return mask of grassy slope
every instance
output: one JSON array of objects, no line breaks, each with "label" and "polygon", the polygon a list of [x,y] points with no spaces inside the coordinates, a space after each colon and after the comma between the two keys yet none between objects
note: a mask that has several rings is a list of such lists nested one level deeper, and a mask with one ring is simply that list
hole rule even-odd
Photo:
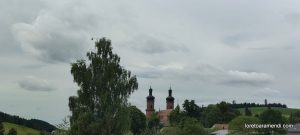
[{"label": "grassy slope", "polygon": [[[283,116],[288,117],[290,116],[290,114],[296,111],[300,111],[300,109],[286,108],[280,108],[272,107],[272,109],[280,111],[283,115]],[[248,109],[252,110],[251,111],[253,115],[262,113],[264,111],[269,108],[265,107],[252,107]],[[239,110],[243,115],[244,113],[245,108],[244,110],[244,108],[240,108]]]},{"label": "grassy slope", "polygon": [[11,128],[15,128],[17,131],[18,135],[39,135],[39,131],[34,129],[23,126],[10,123],[4,122],[3,124],[5,129],[5,133],[6,135]]}]

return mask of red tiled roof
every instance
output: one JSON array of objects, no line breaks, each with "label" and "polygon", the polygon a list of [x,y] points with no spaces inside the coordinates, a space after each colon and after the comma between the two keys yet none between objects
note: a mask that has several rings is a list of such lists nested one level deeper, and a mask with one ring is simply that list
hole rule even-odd
[{"label": "red tiled roof", "polygon": [[222,129],[226,129],[227,130],[229,126],[228,124],[215,124],[211,127],[213,128]]}]

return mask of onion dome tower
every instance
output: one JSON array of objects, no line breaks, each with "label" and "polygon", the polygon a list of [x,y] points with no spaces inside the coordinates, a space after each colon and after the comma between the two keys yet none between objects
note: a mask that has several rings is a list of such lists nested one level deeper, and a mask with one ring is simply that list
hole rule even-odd
[{"label": "onion dome tower", "polygon": [[150,118],[155,111],[154,106],[154,102],[155,98],[152,94],[152,90],[153,91],[150,85],[149,94],[147,97],[146,96],[147,102],[146,117],[149,118]]},{"label": "onion dome tower", "polygon": [[169,95],[166,99],[167,107],[166,105],[167,108],[165,109],[174,109],[174,97],[172,97],[172,91],[171,86],[168,92],[169,92]]}]

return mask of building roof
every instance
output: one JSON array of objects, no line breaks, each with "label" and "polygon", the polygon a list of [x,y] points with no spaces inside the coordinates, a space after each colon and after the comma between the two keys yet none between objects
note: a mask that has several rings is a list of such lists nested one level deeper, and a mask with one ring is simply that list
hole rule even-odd
[{"label": "building roof", "polygon": [[214,124],[211,128],[221,129],[225,129],[228,130],[229,125],[227,124]]},{"label": "building roof", "polygon": [[167,96],[166,100],[169,101],[174,101],[174,97],[172,97],[172,91],[171,86],[168,92],[169,92],[168,98]]},{"label": "building roof", "polygon": [[170,96],[169,96],[165,99],[168,101],[174,101],[174,97]]},{"label": "building roof", "polygon": [[158,112],[158,114],[160,121],[164,126],[168,126],[169,124],[169,118],[168,120],[169,115],[172,111],[172,109],[168,109],[166,110],[162,110]]},{"label": "building roof", "polygon": [[151,100],[149,99],[154,100],[155,98],[155,97],[151,95],[147,96],[147,100],[148,99]]},{"label": "building roof", "polygon": [[300,133],[300,123],[295,124],[292,128],[287,129],[289,130],[287,131],[290,133]]},{"label": "building roof", "polygon": [[148,100],[154,100],[156,98],[152,95],[152,91],[153,91],[150,85],[149,94],[147,97]]}]

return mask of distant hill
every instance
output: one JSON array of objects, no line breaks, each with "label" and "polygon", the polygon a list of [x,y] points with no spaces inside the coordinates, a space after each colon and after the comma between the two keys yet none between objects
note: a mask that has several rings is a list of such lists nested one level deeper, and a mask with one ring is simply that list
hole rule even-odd
[{"label": "distant hill", "polygon": [[[289,117],[291,113],[298,111],[300,111],[300,109],[286,108],[276,107],[272,107],[273,110],[277,110],[281,112],[282,113],[284,117]],[[260,114],[264,111],[268,109],[268,107],[251,107],[250,106],[249,111],[250,109],[253,115],[258,114]],[[239,108],[238,110],[243,114],[244,114],[245,110],[245,108]]]},{"label": "distant hill", "polygon": [[18,116],[8,114],[1,112],[0,113],[0,121],[6,122],[10,123],[24,126],[41,131],[43,131],[50,132],[55,130],[56,128],[56,127],[52,125],[47,122],[40,120],[36,119],[32,119],[28,120],[20,117]]},{"label": "distant hill", "polygon": [[5,134],[7,134],[10,129],[13,128],[17,130],[18,135],[39,135],[40,133],[40,131],[35,129],[30,128],[23,126],[15,124],[4,122],[3,123],[5,131]]}]

